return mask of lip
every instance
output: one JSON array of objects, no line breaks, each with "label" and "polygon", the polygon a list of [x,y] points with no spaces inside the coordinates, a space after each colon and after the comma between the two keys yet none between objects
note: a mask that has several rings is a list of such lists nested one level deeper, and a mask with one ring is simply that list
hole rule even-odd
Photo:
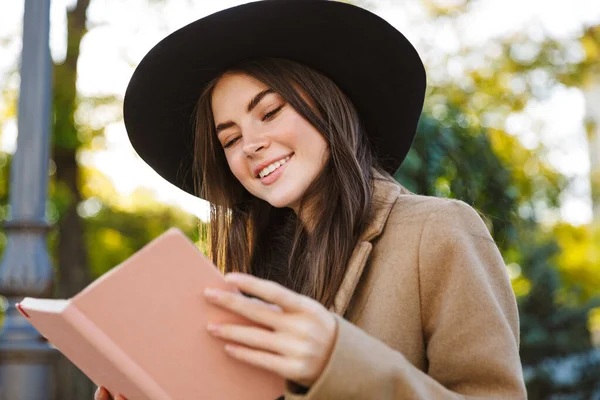
[{"label": "lip", "polygon": [[268,186],[272,184],[280,178],[284,173],[290,162],[292,161],[293,157],[289,157],[291,158],[283,165],[279,167],[274,171],[268,175],[264,177],[259,179],[262,185]]},{"label": "lip", "polygon": [[294,153],[293,152],[286,155],[271,159],[260,164],[254,169],[254,176],[260,179],[259,175],[260,171],[271,164],[275,162],[283,159],[287,157],[291,157]]}]

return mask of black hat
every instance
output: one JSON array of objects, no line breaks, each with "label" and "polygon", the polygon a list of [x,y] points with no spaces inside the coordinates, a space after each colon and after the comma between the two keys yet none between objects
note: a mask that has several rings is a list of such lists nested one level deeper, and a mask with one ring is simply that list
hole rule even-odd
[{"label": "black hat", "polygon": [[359,7],[337,1],[315,0],[264,0],[227,9],[198,20],[172,33],[150,50],[137,67],[129,83],[124,100],[124,120],[130,141],[141,158],[163,177],[180,188],[193,194],[194,186],[191,171],[193,151],[193,122],[195,106],[205,85],[227,69],[243,61],[265,58],[284,58],[309,66],[330,78],[353,102],[366,129],[378,160],[387,171],[393,174],[403,161],[411,146],[422,109],[426,85],[424,67],[415,49],[401,33],[380,17]]}]

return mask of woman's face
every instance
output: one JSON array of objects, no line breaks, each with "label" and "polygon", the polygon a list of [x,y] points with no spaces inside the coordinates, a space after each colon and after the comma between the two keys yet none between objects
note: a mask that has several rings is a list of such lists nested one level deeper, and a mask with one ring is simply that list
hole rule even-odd
[{"label": "woman's face", "polygon": [[212,110],[219,143],[223,148],[230,169],[239,182],[253,195],[266,201],[276,208],[289,207],[297,213],[299,204],[306,190],[323,168],[328,156],[328,146],[326,140],[317,130],[278,95],[256,79],[244,74],[226,74],[217,82],[212,95]]}]

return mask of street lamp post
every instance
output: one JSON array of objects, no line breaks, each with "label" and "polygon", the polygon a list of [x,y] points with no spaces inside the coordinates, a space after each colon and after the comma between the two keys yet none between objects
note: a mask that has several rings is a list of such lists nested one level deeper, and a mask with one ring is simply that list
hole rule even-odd
[{"label": "street lamp post", "polygon": [[45,218],[45,209],[47,200],[51,101],[51,62],[49,48],[49,30],[50,0],[25,0],[20,94],[18,106],[18,132],[17,149],[12,159],[10,189],[10,217],[4,226],[7,236],[7,243],[3,259],[0,265],[0,294],[9,301],[5,311],[3,328],[0,334],[0,399],[5,400],[50,400],[53,396],[52,368],[57,353],[15,309],[15,304],[25,296],[38,297],[48,297],[52,296],[53,271],[47,249],[47,233],[49,226]]}]

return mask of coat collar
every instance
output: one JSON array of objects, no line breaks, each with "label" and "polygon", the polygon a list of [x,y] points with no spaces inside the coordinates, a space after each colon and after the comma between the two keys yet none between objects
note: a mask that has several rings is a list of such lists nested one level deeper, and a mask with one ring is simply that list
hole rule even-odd
[{"label": "coat collar", "polygon": [[373,192],[373,212],[372,219],[363,231],[360,237],[360,242],[369,242],[379,236],[383,230],[385,224],[398,195],[402,193],[410,193],[397,182],[375,173]]},{"label": "coat collar", "polygon": [[361,276],[373,246],[370,242],[379,236],[383,230],[388,217],[399,194],[409,192],[394,181],[375,173],[373,193],[373,211],[372,218],[361,234],[359,241],[350,258],[345,275],[335,297],[334,302],[330,310],[343,317]]}]

